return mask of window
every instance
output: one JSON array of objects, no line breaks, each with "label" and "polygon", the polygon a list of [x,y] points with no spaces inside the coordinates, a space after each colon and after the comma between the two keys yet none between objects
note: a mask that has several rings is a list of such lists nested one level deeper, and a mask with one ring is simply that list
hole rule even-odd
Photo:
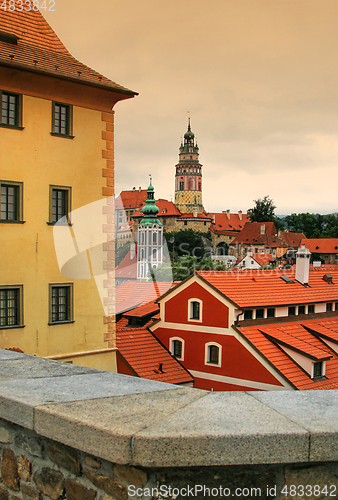
[{"label": "window", "polygon": [[22,96],[18,94],[15,94],[3,91],[0,91],[1,107],[1,116],[0,125],[6,127],[21,128],[22,114]]},{"label": "window", "polygon": [[49,324],[69,322],[73,322],[73,309],[72,305],[73,299],[73,284],[54,284],[50,286],[49,295],[50,301]]},{"label": "window", "polygon": [[52,102],[52,135],[62,136],[66,137],[73,138],[72,133],[72,114],[73,110],[71,105],[64,104],[62,103]]},{"label": "window", "polygon": [[288,308],[288,316],[292,316],[296,315],[296,308],[295,306],[291,306],[289,307]]},{"label": "window", "polygon": [[193,321],[202,321],[202,303],[203,302],[198,299],[190,299],[188,302],[188,311],[189,317],[188,315],[188,320]]},{"label": "window", "polygon": [[335,305],[335,311],[338,311],[338,302],[336,302]]},{"label": "window", "polygon": [[256,312],[256,319],[260,319],[264,318],[264,309],[257,309]]},{"label": "window", "polygon": [[170,349],[172,356],[173,356],[178,359],[183,360],[184,358],[184,343],[183,339],[176,337],[170,339]]},{"label": "window", "polygon": [[70,222],[68,213],[69,214],[71,210],[71,187],[54,186],[50,186],[50,196],[49,219],[49,223],[54,224],[61,218],[66,216],[68,224]]},{"label": "window", "polygon": [[268,308],[267,311],[267,318],[271,318],[275,317],[275,308]]},{"label": "window", "polygon": [[326,306],[326,311],[328,312],[333,311],[333,303],[327,303]]},{"label": "window", "polygon": [[187,221],[184,221],[184,225],[186,226],[187,225]]},{"label": "window", "polygon": [[214,342],[212,343],[207,343],[205,346],[205,364],[210,364],[218,366],[221,366],[221,358],[222,346],[219,344]]},{"label": "window", "polygon": [[22,183],[17,183],[9,181],[0,181],[1,191],[1,213],[0,222],[13,222],[22,221]]},{"label": "window", "polygon": [[22,325],[22,319],[23,315],[22,306],[22,286],[8,286],[4,287],[0,287],[0,328],[5,328],[18,327]]},{"label": "window", "polygon": [[305,307],[303,304],[302,306],[298,306],[298,315],[306,314],[305,313]]},{"label": "window", "polygon": [[313,366],[313,378],[320,377],[323,375],[323,362],[315,362]]},{"label": "window", "polygon": [[311,304],[313,305],[308,305],[308,314],[313,314],[315,311],[315,305]]},{"label": "window", "polygon": [[244,313],[244,320],[252,320],[253,316],[253,310],[246,310]]}]

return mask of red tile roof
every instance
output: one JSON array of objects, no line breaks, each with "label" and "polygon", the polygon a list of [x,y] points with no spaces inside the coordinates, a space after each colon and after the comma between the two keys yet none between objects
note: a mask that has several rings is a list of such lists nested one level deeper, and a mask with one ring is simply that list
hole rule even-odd
[{"label": "red tile roof", "polygon": [[[167,350],[147,329],[139,329],[135,328],[121,331],[117,330],[116,340],[118,351],[138,376],[143,378],[176,384],[192,382],[193,378],[190,374]],[[159,363],[162,363],[163,374],[159,371]]]},{"label": "red tile roof", "polygon": [[[178,217],[182,215],[173,202],[163,199],[159,199],[157,200],[156,201],[156,205],[159,209],[158,217],[174,216]],[[141,211],[143,207],[146,204],[143,204],[141,208],[133,215],[133,219],[135,217],[143,217],[143,213]]]},{"label": "red tile roof", "polygon": [[137,277],[137,254],[135,250],[135,255],[133,259],[130,259],[130,249],[129,251],[120,263],[115,269],[115,277],[118,278],[136,279]]},{"label": "red tile roof", "polygon": [[[244,227],[242,231],[238,234],[231,244],[242,244],[267,245],[269,236],[269,241],[277,240],[277,231],[273,222],[248,222]],[[265,233],[261,235],[261,227],[263,224],[265,227]]]},{"label": "red tile roof", "polygon": [[141,207],[145,202],[147,198],[147,189],[139,190],[122,191],[116,199],[115,204],[115,208],[120,210],[121,209],[137,209]]},{"label": "red tile roof", "polygon": [[327,238],[311,239],[305,238],[300,242],[303,244],[309,249],[311,253],[317,253],[324,254],[322,253],[330,254],[328,253],[338,254],[338,238]]},{"label": "red tile roof", "polygon": [[78,61],[71,55],[44,18],[40,12],[26,11],[19,12],[20,5],[16,3],[16,8],[13,12],[1,10],[0,17],[0,31],[18,36],[17,45],[0,41],[0,64],[55,76],[55,77],[71,79],[81,83],[88,83],[96,86],[109,88],[119,92],[126,93],[131,96],[137,94],[112,81]]},{"label": "red tile roof", "polygon": [[[281,269],[267,270],[242,270],[218,271],[198,271],[198,274],[228,298],[239,307],[262,307],[295,304],[306,304],[335,301],[338,301],[338,270],[330,270],[333,277],[333,284],[329,284],[323,280],[323,276],[328,272],[328,268],[311,268],[309,274],[309,287],[305,287],[301,284],[295,281],[295,269],[279,270]],[[288,284],[280,276],[287,276],[294,280],[294,283]]]},{"label": "red tile roof", "polygon": [[170,289],[174,283],[162,282],[153,283],[152,281],[144,281],[130,280],[118,285],[115,290],[116,304],[116,314],[119,314],[123,312],[128,311],[142,304],[145,304],[152,300],[156,300],[161,295]]},{"label": "red tile roof", "polygon": [[298,233],[294,232],[285,231],[279,233],[279,237],[290,247],[296,248],[300,247],[302,241],[305,237],[306,236],[302,233]]},{"label": "red tile roof", "polygon": [[[277,323],[266,325],[250,326],[237,328],[240,332],[271,364],[275,366],[282,375],[293,384],[296,389],[303,390],[332,389],[338,389],[338,356],[327,345],[314,335],[309,332],[306,327],[310,327],[315,330],[329,327],[333,332],[338,333],[338,318],[327,318],[325,319],[296,321],[291,323]],[[288,344],[307,352],[316,358],[321,359],[331,357],[326,362],[326,374],[327,380],[321,380],[315,381],[293,360],[277,345],[266,337],[268,336],[280,338]]]},{"label": "red tile roof", "polygon": [[158,304],[153,301],[146,303],[139,306],[127,312],[123,315],[125,318],[134,317],[142,318],[147,316],[151,314],[154,314],[159,312],[159,308]]},{"label": "red tile roof", "polygon": [[216,221],[211,224],[210,228],[214,233],[219,234],[224,234],[223,231],[241,231],[249,220],[246,214],[242,213],[242,221],[238,213],[230,214],[229,215],[225,212],[221,213],[208,213],[209,217],[210,217]]},{"label": "red tile roof", "polygon": [[202,219],[206,221],[211,221],[211,217],[208,216],[203,213],[201,214],[197,214],[197,217],[193,217],[195,216],[191,213],[187,214],[183,214],[178,218],[181,219],[198,219]]}]

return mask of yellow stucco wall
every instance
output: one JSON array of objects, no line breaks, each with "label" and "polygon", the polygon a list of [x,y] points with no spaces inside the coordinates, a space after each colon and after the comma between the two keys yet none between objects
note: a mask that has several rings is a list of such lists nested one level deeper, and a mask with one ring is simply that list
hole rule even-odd
[{"label": "yellow stucco wall", "polygon": [[[24,328],[0,329],[0,348],[19,347],[26,353],[41,356],[48,356],[108,348],[108,342],[104,340],[105,326],[103,320],[104,312],[94,279],[88,280],[70,280],[61,275],[58,267],[53,240],[53,226],[47,224],[49,217],[49,185],[71,186],[71,210],[102,198],[102,170],[106,163],[101,154],[106,142],[102,140],[102,131],[106,130],[99,111],[73,106],[73,139],[51,136],[51,101],[23,95],[23,131],[0,127],[0,181],[23,182],[23,224],[13,223],[0,223],[0,285],[23,285]],[[73,283],[74,297],[74,323],[48,326],[49,304],[49,283]],[[116,370],[115,353],[109,353],[110,361],[104,360],[104,369]],[[100,368],[99,354],[83,364],[91,366],[95,358]]]}]

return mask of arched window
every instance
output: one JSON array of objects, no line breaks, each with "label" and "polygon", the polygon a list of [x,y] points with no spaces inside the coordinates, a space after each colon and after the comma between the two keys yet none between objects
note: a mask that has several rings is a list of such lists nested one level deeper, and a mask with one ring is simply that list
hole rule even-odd
[{"label": "arched window", "polygon": [[180,360],[184,360],[184,340],[181,338],[177,337],[173,337],[169,339],[170,353],[176,358]]},{"label": "arched window", "polygon": [[205,364],[210,364],[216,366],[221,366],[221,362],[222,346],[219,344],[215,342],[210,342],[206,344],[205,345]]},{"label": "arched window", "polygon": [[202,322],[202,301],[199,299],[193,298],[188,300],[188,319],[189,321],[193,321]]}]

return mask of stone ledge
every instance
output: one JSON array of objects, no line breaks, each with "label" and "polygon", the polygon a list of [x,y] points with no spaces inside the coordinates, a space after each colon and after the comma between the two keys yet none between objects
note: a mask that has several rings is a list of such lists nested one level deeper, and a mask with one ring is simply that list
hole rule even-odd
[{"label": "stone ledge", "polygon": [[43,436],[112,462],[147,467],[183,467],[258,464],[307,463],[338,460],[338,421],[336,417],[338,406],[338,391],[218,392],[208,392],[86,368],[9,351],[0,351],[0,418],[33,430]]}]

